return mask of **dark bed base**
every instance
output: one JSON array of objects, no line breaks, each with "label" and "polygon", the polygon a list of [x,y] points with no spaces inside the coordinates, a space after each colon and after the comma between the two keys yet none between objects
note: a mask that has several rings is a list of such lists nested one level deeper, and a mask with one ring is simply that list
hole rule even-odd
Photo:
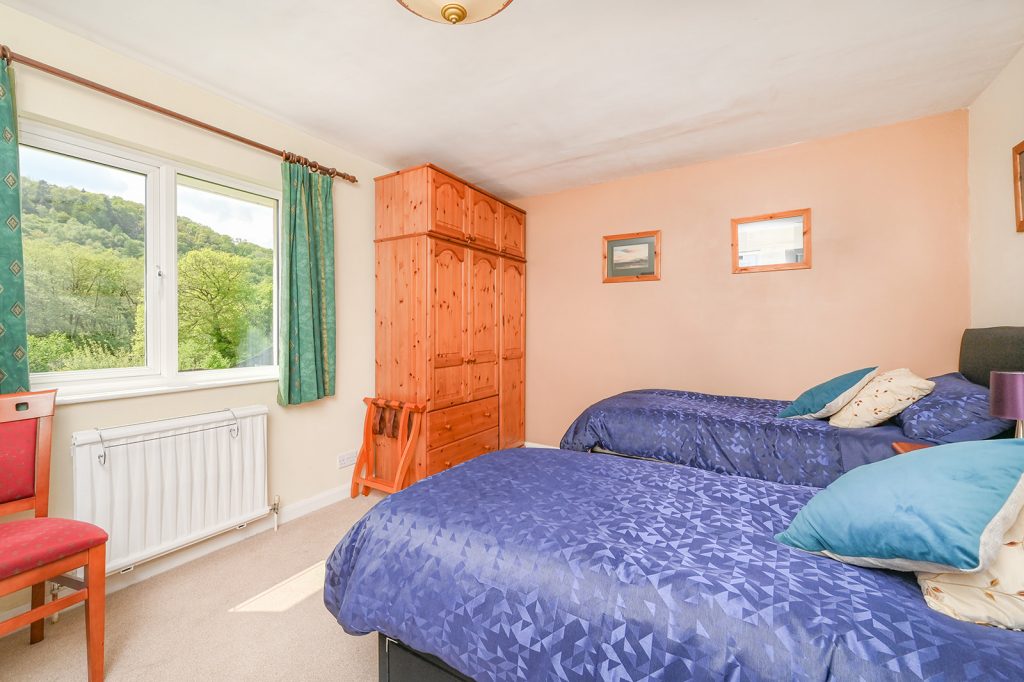
[{"label": "dark bed base", "polygon": [[399,641],[378,633],[379,665],[379,682],[473,682],[473,680],[452,668],[436,657],[413,650]]}]

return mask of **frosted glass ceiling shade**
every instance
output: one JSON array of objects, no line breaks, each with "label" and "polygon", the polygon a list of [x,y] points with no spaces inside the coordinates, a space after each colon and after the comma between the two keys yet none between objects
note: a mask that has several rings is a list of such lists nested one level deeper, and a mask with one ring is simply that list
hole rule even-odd
[{"label": "frosted glass ceiling shade", "polygon": [[454,2],[447,0],[397,0],[400,4],[419,16],[438,23],[463,24],[475,23],[489,18],[497,14],[510,4],[513,0],[461,0]]}]

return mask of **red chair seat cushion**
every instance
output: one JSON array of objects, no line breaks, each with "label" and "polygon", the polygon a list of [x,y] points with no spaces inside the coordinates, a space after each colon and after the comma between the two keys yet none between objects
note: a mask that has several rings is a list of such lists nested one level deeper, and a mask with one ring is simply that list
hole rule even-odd
[{"label": "red chair seat cushion", "polygon": [[108,536],[104,530],[92,524],[68,519],[44,517],[0,523],[0,580],[34,569],[107,542]]}]

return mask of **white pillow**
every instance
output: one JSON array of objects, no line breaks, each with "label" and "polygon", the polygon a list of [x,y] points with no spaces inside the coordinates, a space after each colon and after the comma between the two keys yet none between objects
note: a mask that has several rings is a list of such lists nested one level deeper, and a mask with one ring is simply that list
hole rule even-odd
[{"label": "white pillow", "polygon": [[917,578],[929,607],[956,619],[1015,630],[1024,630],[1024,510],[1015,522],[1004,534],[1002,544],[993,560],[980,571],[969,573],[945,573],[939,574],[918,572]]},{"label": "white pillow", "polygon": [[867,428],[883,423],[929,393],[934,389],[935,383],[916,375],[906,368],[902,368],[879,374],[864,386],[858,394],[829,420],[830,425],[842,428]]}]

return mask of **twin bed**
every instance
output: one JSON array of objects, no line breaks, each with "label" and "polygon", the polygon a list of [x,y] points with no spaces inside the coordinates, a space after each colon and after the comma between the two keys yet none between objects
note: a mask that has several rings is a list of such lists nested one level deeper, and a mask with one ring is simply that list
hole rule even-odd
[{"label": "twin bed", "polygon": [[[562,449],[601,452],[658,460],[733,475],[747,476],[769,481],[824,487],[854,467],[892,457],[894,442],[931,443],[908,436],[900,426],[890,422],[872,428],[850,429],[833,427],[825,420],[784,419],[776,416],[788,404],[784,401],[713,395],[681,391],[651,389],[626,392],[598,402],[586,409],[570,426],[561,442]],[[991,369],[1024,368],[1024,333],[1020,327],[967,329],[962,340],[959,372],[972,383],[987,387]],[[963,436],[971,440],[970,431]]]},{"label": "twin bed", "polygon": [[[328,561],[324,603],[349,633],[381,632],[381,678],[395,680],[643,680],[648,679],[869,680],[1020,680],[1024,674],[1023,634],[956,621],[927,608],[912,574],[858,568],[789,548],[773,540],[819,487],[855,464],[873,460],[874,450],[801,427],[790,445],[786,434],[752,426],[731,439],[729,430],[689,430],[711,447],[644,450],[653,461],[589,452],[531,449],[504,451],[477,458],[383,500],[348,533]],[[1013,330],[1009,346],[1004,337],[966,335],[961,369],[983,356],[978,369],[1024,369],[1024,330]],[[694,394],[682,395],[689,405],[733,405],[737,423],[750,423],[770,407],[748,399],[705,400]],[[819,444],[809,463],[794,463],[808,443]],[[890,456],[895,431],[878,436],[890,450],[876,457]],[[681,430],[662,414],[663,435]],[[776,453],[769,465],[760,461],[763,452]]]},{"label": "twin bed", "polygon": [[893,442],[919,442],[906,436],[899,426],[889,424],[863,429],[846,429],[830,426],[827,420],[779,419],[778,414],[788,403],[783,401],[714,395],[670,390],[651,389],[626,392],[601,401],[589,407],[574,421],[561,441],[561,449],[600,452],[652,459],[733,475],[746,476],[770,481],[823,487],[854,467],[893,456]]}]

